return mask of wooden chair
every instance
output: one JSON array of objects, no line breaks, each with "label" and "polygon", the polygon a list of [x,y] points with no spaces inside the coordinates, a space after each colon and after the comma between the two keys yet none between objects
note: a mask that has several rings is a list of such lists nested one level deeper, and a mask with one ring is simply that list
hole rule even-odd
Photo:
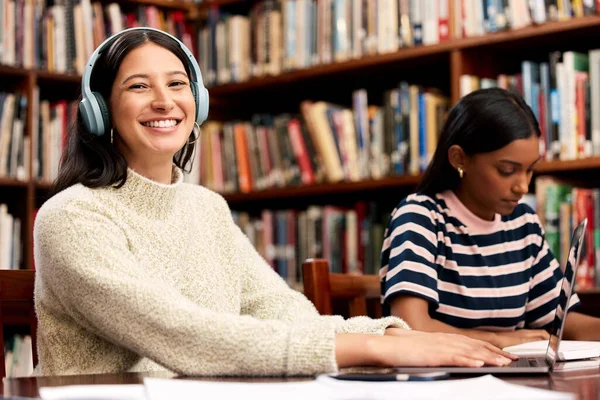
[{"label": "wooden chair", "polygon": [[1,359],[0,366],[0,377],[6,377],[4,346],[4,327],[9,326],[29,326],[32,342],[33,365],[37,365],[37,351],[36,347],[37,331],[37,320],[34,307],[34,291],[35,271],[31,270],[5,270],[0,272],[0,344]]},{"label": "wooden chair", "polygon": [[[357,275],[330,273],[327,260],[322,259],[308,259],[302,264],[303,274],[304,293],[322,315],[332,315],[334,301],[339,300],[346,302],[348,309],[348,317],[367,315],[376,318],[381,317],[380,293],[380,283],[378,275]],[[371,305],[373,310],[368,310]]]}]

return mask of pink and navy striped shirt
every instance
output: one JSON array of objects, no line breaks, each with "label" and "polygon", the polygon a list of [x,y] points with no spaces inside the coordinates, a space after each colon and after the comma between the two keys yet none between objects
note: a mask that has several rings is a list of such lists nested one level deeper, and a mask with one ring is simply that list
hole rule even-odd
[{"label": "pink and navy striped shirt", "polygon": [[[429,301],[429,314],[433,318],[458,328],[473,328],[500,331],[522,328],[548,328],[553,320],[560,290],[562,271],[546,242],[543,229],[535,212],[525,204],[519,204],[510,216],[497,215],[493,221],[482,220],[467,209],[451,190],[432,197],[415,193],[405,198],[393,212],[386,232],[382,253],[380,274],[384,314],[389,315],[390,300],[401,294],[415,295]],[[575,295],[571,300],[571,306],[579,301]]]}]

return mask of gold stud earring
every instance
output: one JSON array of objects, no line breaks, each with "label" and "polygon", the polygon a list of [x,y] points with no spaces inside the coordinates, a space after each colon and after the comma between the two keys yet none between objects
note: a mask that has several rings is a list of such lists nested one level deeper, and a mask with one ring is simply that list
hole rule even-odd
[{"label": "gold stud earring", "polygon": [[457,168],[459,176],[462,180],[464,173],[464,172],[462,168],[460,167]]},{"label": "gold stud earring", "polygon": [[190,145],[195,143],[199,138],[200,132],[200,128],[197,122],[194,122],[194,130],[197,130],[196,136],[194,140],[192,141],[190,141],[188,140],[187,144]]},{"label": "gold stud earring", "polygon": [[111,128],[110,133],[110,143],[113,144],[114,142],[114,137],[113,130],[115,129]]}]

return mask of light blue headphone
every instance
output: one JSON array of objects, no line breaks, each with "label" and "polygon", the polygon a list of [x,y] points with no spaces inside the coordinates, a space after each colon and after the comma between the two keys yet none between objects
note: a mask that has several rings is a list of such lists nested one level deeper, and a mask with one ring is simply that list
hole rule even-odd
[{"label": "light blue headphone", "polygon": [[97,136],[101,136],[110,132],[111,122],[108,107],[105,101],[100,93],[92,91],[90,85],[91,76],[96,61],[102,52],[108,48],[118,37],[127,32],[137,30],[154,31],[162,34],[172,39],[179,45],[186,55],[188,59],[191,72],[193,76],[190,79],[190,85],[196,106],[196,121],[199,125],[206,120],[208,115],[209,101],[208,90],[204,87],[201,72],[198,64],[192,53],[183,43],[173,36],[167,33],[157,29],[146,27],[138,27],[124,30],[117,33],[106,39],[92,54],[84,70],[82,80],[82,99],[79,105],[79,111],[84,124],[87,130],[92,134]]}]

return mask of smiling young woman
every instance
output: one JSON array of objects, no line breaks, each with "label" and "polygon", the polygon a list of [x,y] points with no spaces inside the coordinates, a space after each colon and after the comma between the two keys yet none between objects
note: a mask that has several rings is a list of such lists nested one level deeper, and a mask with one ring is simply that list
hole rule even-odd
[{"label": "smiling young woman", "polygon": [[[529,341],[549,339],[547,330],[552,322],[560,290],[562,273],[544,238],[544,231],[535,212],[519,200],[527,193],[535,166],[539,159],[539,126],[531,110],[519,95],[497,88],[476,91],[462,98],[449,113],[433,158],[416,192],[403,200],[393,212],[384,242],[380,272],[385,314],[403,317],[414,329],[432,332],[458,333],[489,342],[501,348]],[[600,340],[600,320],[570,311],[564,337],[572,339]],[[579,302],[575,295],[571,300],[571,307]]]}]

